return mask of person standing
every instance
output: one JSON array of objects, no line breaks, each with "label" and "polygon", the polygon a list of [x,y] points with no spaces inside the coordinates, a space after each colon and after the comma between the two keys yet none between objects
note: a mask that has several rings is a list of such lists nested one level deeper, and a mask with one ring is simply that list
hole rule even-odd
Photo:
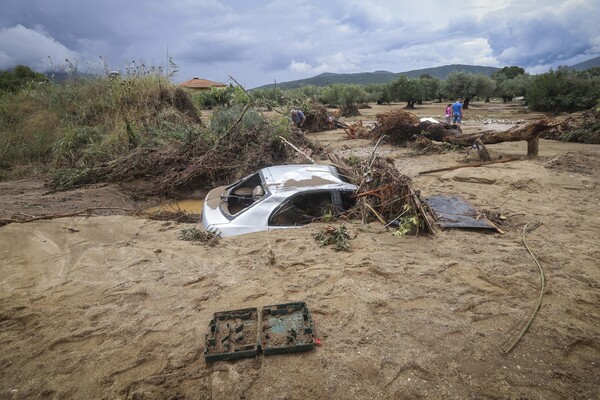
[{"label": "person standing", "polygon": [[451,123],[452,113],[452,104],[448,104],[445,111],[445,118],[446,124],[450,124]]},{"label": "person standing", "polygon": [[453,123],[456,124],[460,125],[462,121],[463,110],[463,106],[460,98],[454,104],[452,104],[452,109]]}]

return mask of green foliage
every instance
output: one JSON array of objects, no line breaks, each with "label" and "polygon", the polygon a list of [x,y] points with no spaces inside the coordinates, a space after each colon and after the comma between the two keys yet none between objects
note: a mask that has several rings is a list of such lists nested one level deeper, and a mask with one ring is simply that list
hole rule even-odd
[{"label": "green foliage", "polygon": [[394,82],[390,84],[389,88],[390,96],[393,101],[403,101],[407,102],[407,107],[413,107],[416,102],[422,98],[422,92],[421,88],[417,79],[410,79],[404,75],[400,75]]},{"label": "green foliage", "polygon": [[487,100],[489,100],[493,95],[496,89],[496,82],[492,79],[486,76],[480,75],[476,77],[477,95]]},{"label": "green foliage", "polygon": [[206,242],[212,245],[216,244],[218,238],[212,232],[204,231],[199,228],[195,226],[189,227],[184,227],[180,229],[179,234],[179,239],[186,241],[197,241]]},{"label": "green foliage", "polygon": [[59,168],[84,168],[115,159],[137,146],[154,146],[172,142],[190,143],[198,138],[202,131],[197,112],[185,90],[176,87],[163,78],[154,74],[122,79],[78,79],[33,86],[27,90],[5,93],[0,98],[0,154],[3,168],[10,168],[16,165],[40,162]]},{"label": "green foliage", "polygon": [[505,67],[491,75],[491,78],[496,82],[496,88],[495,95],[502,98],[505,103],[512,100],[516,96],[525,96],[527,91],[527,87],[530,81],[530,76],[525,74],[525,70],[523,68],[516,66],[509,67]]},{"label": "green foliage", "polygon": [[73,168],[62,168],[58,169],[54,169],[50,171],[50,182],[52,183],[52,187],[58,190],[66,189],[76,187],[86,183],[90,181],[90,177],[94,176],[95,170],[88,168],[81,168],[77,169]]},{"label": "green foliage", "polygon": [[362,160],[361,158],[353,154],[351,154],[345,158],[344,159],[345,163],[352,167],[358,166],[361,164]]},{"label": "green foliage", "polygon": [[339,228],[335,228],[331,226],[327,226],[314,235],[315,240],[318,241],[321,246],[325,246],[332,245],[334,246],[335,251],[350,251],[351,247],[349,242],[350,238],[349,232],[346,226],[343,223]]},{"label": "green foliage", "polygon": [[69,167],[75,167],[79,164],[87,165],[90,161],[88,157],[96,158],[96,153],[90,150],[106,135],[100,129],[95,127],[84,126],[82,127],[76,127],[66,128],[63,132],[63,136],[53,144],[54,162],[59,165],[65,165]]},{"label": "green foliage", "polygon": [[527,101],[531,108],[536,111],[556,111],[570,112],[589,109],[596,105],[600,97],[600,77],[589,74],[585,71],[579,72],[566,67],[560,67],[556,70],[551,70],[547,73],[539,75],[533,78],[528,88],[527,97]]},{"label": "green foliage", "polygon": [[27,66],[19,65],[9,71],[0,72],[0,93],[5,92],[14,93],[27,87],[33,84],[45,83],[49,79],[44,75],[36,72]]},{"label": "green foliage", "polygon": [[235,126],[238,131],[258,131],[268,129],[267,122],[255,108],[246,108],[239,105],[235,105],[231,107],[220,107],[214,110],[209,129],[212,134],[219,137],[227,133]]},{"label": "green foliage", "polygon": [[600,144],[600,124],[596,123],[595,126],[584,127],[580,129],[576,129],[570,130],[561,134],[559,138],[561,141],[572,142],[584,143],[589,144]]},{"label": "green foliage", "polygon": [[201,109],[212,109],[216,107],[227,107],[236,104],[246,104],[250,101],[247,96],[239,86],[230,85],[225,88],[216,88],[214,87],[209,90],[204,90],[198,91],[192,96],[195,104]]},{"label": "green foliage", "polygon": [[282,89],[275,87],[271,88],[267,88],[259,89],[251,91],[251,95],[257,104],[271,108],[285,105],[287,100],[285,95]]},{"label": "green foliage", "polygon": [[444,84],[444,91],[447,98],[454,100],[461,98],[465,102],[467,102],[477,94],[477,79],[476,75],[463,72],[453,72],[448,77]]},{"label": "green foliage", "polygon": [[512,79],[520,75],[524,75],[525,71],[522,67],[516,66],[505,66],[501,70],[494,72],[491,76],[491,78],[499,82],[508,79]]},{"label": "green foliage", "polygon": [[433,100],[438,98],[437,94],[439,90],[442,85],[442,81],[440,79],[432,77],[427,74],[420,77],[419,81],[421,95],[421,99],[428,101]]},{"label": "green foliage", "polygon": [[344,106],[348,107],[363,102],[367,102],[370,98],[366,90],[362,86],[356,85],[332,85],[323,88],[318,98],[321,103],[334,107],[335,106]]},{"label": "green foliage", "polygon": [[407,235],[418,231],[424,228],[424,224],[422,220],[420,220],[417,214],[408,203],[403,206],[403,211],[402,215],[398,218],[399,226],[397,230],[392,233],[392,236],[398,237]]},{"label": "green foliage", "polygon": [[59,117],[45,107],[42,101],[34,95],[34,91],[22,91],[14,93],[7,93],[0,97],[0,160],[5,169],[17,163],[26,163],[42,161],[46,160],[51,153],[53,143],[58,136]]}]

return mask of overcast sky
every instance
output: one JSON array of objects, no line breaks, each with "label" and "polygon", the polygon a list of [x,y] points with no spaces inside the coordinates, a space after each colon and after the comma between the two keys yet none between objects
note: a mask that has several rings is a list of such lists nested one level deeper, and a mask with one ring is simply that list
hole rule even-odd
[{"label": "overcast sky", "polygon": [[166,65],[167,53],[179,67],[174,82],[180,82],[196,76],[227,83],[230,75],[247,88],[278,82],[307,78],[324,72],[349,73],[383,70],[398,72],[451,64],[462,64],[494,66],[520,65],[532,74],[544,72],[559,65],[571,65],[600,55],[600,0],[413,0],[409,1],[363,0],[172,0],[0,0],[0,70],[24,63],[39,71],[59,66],[67,59],[78,62],[80,72],[101,65],[100,57],[108,62],[110,69],[121,70],[134,61],[158,67]]}]

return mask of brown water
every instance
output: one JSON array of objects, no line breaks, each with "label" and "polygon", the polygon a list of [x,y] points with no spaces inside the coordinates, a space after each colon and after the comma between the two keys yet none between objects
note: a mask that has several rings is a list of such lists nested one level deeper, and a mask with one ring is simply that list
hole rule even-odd
[{"label": "brown water", "polygon": [[170,212],[175,213],[181,211],[187,214],[201,214],[203,203],[203,199],[183,199],[165,203],[145,209],[145,212],[149,213]]}]

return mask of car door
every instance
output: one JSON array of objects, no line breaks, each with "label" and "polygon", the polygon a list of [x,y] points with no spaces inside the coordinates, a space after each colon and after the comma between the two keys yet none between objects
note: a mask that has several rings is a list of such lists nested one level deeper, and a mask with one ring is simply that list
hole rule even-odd
[{"label": "car door", "polygon": [[271,213],[268,222],[268,229],[299,227],[323,218],[324,216],[337,214],[342,208],[341,193],[337,190],[316,190],[312,191],[298,193],[287,199]]}]

